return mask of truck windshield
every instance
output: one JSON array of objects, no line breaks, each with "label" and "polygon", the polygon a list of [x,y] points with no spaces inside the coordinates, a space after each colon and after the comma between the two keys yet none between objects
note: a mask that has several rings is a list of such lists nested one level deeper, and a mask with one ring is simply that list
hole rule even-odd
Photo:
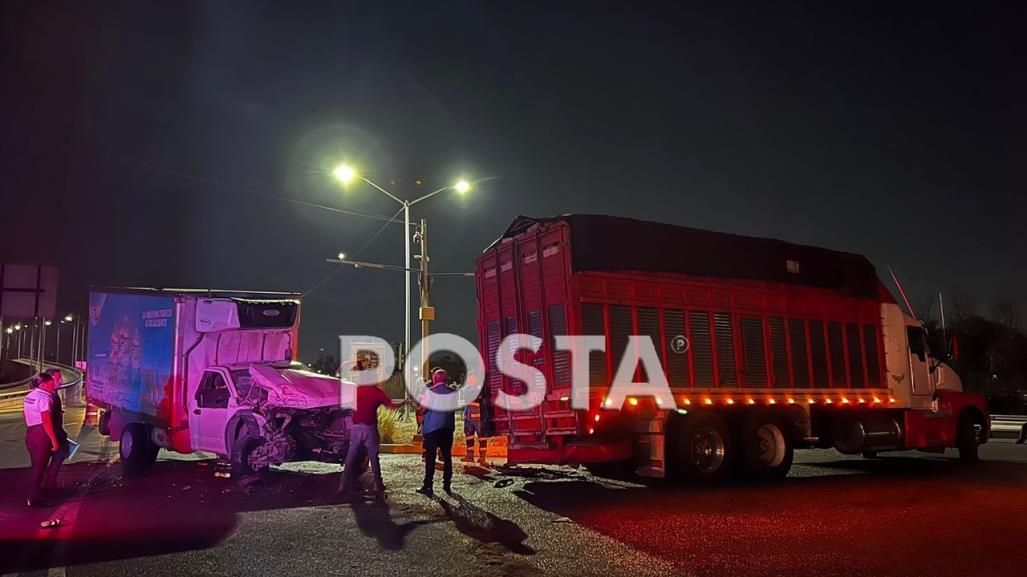
[{"label": "truck windshield", "polygon": [[253,378],[248,369],[237,369],[230,372],[240,399],[252,403],[259,403],[267,400],[267,391],[258,385],[254,385]]}]

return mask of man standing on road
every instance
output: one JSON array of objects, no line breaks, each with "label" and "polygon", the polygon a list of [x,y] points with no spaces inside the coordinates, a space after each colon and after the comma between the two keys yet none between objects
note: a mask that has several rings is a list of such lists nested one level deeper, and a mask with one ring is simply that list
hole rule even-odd
[{"label": "man standing on road", "polygon": [[47,506],[41,498],[43,492],[54,493],[58,490],[56,480],[63,461],[68,457],[69,447],[68,439],[63,427],[63,410],[57,392],[57,382],[50,373],[45,372],[39,375],[37,386],[24,399],[24,416],[27,428],[25,442],[31,461],[30,493],[26,503],[30,506]]},{"label": "man standing on road", "polygon": [[473,463],[474,461],[474,446],[475,436],[477,436],[479,453],[479,463],[483,466],[487,466],[487,448],[488,438],[483,435],[481,410],[479,401],[475,400],[464,407],[464,432],[466,443],[466,454],[463,461]]},{"label": "man standing on road", "polygon": [[[359,467],[364,453],[368,458],[374,479],[374,492],[379,494],[385,491],[379,460],[380,439],[377,424],[377,412],[379,407],[395,408],[395,403],[376,385],[362,385],[358,383],[356,390],[356,405],[352,420],[353,424],[350,434],[350,441],[339,490],[343,493],[348,492],[357,481],[360,473]],[[360,371],[364,368],[359,362],[354,370]]]},{"label": "man standing on road", "polygon": [[[452,452],[453,436],[455,428],[455,417],[453,411],[435,410],[430,403],[425,413],[422,428],[425,452],[425,474],[422,486],[417,492],[427,496],[434,496],[433,485],[435,466],[435,454],[440,451],[443,462],[443,488],[446,493],[451,493],[452,465]],[[448,376],[445,370],[437,369],[432,374],[431,392],[437,395],[445,395],[452,394],[453,390],[446,385]]]}]

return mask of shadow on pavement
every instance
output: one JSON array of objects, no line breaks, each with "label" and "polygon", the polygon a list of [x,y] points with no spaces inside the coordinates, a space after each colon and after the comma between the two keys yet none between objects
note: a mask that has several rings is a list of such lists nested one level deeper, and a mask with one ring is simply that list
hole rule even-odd
[{"label": "shadow on pavement", "polygon": [[436,501],[440,504],[446,514],[460,532],[482,543],[492,543],[500,545],[511,552],[523,555],[530,555],[535,553],[534,549],[524,543],[528,536],[516,523],[499,517],[478,507],[458,494],[451,496],[456,501],[456,505],[440,497],[436,497]]},{"label": "shadow on pavement", "polygon": [[[0,494],[0,574],[201,549],[217,545],[234,531],[240,512],[348,503],[336,493],[338,474],[316,475],[274,472],[263,477],[240,480],[215,478],[211,462],[159,461],[146,476],[126,477],[118,465],[83,463],[64,466],[59,480],[72,496],[49,508],[27,508],[24,499],[28,468],[0,470],[0,485],[9,489]],[[390,518],[388,505],[357,506],[354,511],[364,532],[378,539],[384,548],[401,548],[404,536],[418,523],[397,525]],[[57,529],[40,529],[41,521],[59,517],[64,525]]]},{"label": "shadow on pavement", "polygon": [[398,523],[394,520],[389,502],[382,498],[367,500],[358,497],[352,504],[352,508],[358,528],[365,534],[375,539],[384,550],[400,550],[404,547],[406,538],[417,526],[441,522],[445,519],[426,519],[409,521]]}]

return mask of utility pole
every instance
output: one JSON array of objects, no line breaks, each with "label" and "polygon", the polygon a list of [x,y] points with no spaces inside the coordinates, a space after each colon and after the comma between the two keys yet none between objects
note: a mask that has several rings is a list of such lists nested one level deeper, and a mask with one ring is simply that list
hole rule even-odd
[{"label": "utility pole", "polygon": [[422,353],[421,363],[422,367],[422,376],[426,381],[430,381],[429,366],[428,339],[430,332],[430,322],[435,319],[435,309],[430,304],[430,286],[429,265],[430,259],[428,251],[428,239],[426,219],[422,218],[418,232],[414,239],[420,244],[421,252],[419,258],[421,263],[419,285],[420,283],[420,305],[419,316],[421,321]]}]

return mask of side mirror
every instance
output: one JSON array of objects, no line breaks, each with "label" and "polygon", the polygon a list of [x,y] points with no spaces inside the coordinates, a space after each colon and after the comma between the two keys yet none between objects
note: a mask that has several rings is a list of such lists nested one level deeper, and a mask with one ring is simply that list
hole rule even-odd
[{"label": "side mirror", "polygon": [[959,352],[958,341],[956,335],[951,335],[948,339],[946,345],[946,357],[956,362],[959,358]]}]

